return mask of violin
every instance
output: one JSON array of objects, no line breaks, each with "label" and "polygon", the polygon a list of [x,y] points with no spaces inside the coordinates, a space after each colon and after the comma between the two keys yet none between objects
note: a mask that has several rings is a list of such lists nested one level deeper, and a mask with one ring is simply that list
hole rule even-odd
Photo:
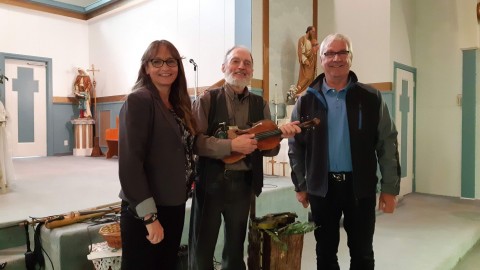
[{"label": "violin", "polygon": [[[273,121],[269,119],[265,119],[258,122],[254,124],[251,128],[243,130],[237,129],[229,129],[227,132],[227,139],[234,139],[238,136],[245,134],[254,134],[254,137],[257,141],[257,149],[262,150],[270,150],[278,146],[282,138],[281,139],[282,132]],[[230,155],[222,159],[224,163],[231,164],[241,160],[246,157],[246,155],[238,152],[234,152]],[[296,125],[301,128],[307,128],[312,127],[318,125],[321,121],[317,118]]]}]

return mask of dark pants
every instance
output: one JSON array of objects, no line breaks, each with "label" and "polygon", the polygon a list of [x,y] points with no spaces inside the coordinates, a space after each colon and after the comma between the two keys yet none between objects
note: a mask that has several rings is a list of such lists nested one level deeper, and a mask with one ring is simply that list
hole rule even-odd
[{"label": "dark pants", "polygon": [[148,233],[143,221],[135,217],[131,210],[128,210],[127,204],[122,201],[121,220],[122,252],[122,261],[121,270],[175,270],[177,262],[179,248],[183,229],[185,214],[185,204],[177,206],[157,206],[158,215],[158,219],[164,230],[164,239],[158,244],[151,244],[146,237]]},{"label": "dark pants", "polygon": [[339,267],[337,255],[340,238],[340,220],[343,213],[344,218],[343,224],[348,238],[347,242],[350,252],[350,270],[367,270],[374,269],[373,237],[375,226],[375,216],[376,198],[374,194],[372,197],[359,199],[355,198],[353,190],[353,183],[350,174],[345,181],[339,182],[329,178],[328,191],[326,197],[320,197],[309,194],[309,198],[314,222],[319,227],[314,232],[316,240],[317,269],[336,270],[340,269]]},{"label": "dark pants", "polygon": [[224,247],[222,255],[222,269],[234,270],[235,269],[244,270],[246,267],[243,259],[250,198],[252,191],[251,184],[249,180],[245,178],[245,173],[237,171],[225,171],[225,173],[218,176],[217,179],[207,179],[207,183],[201,183],[196,186],[192,202],[192,208],[190,224],[189,251],[189,258],[190,270],[209,270],[213,269],[213,259],[217,240],[223,216],[224,222]]}]

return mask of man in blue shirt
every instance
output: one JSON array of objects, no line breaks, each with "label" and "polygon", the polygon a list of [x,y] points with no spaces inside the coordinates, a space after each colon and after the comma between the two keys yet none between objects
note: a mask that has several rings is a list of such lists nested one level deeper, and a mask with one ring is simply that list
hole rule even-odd
[{"label": "man in blue shirt", "polygon": [[306,207],[310,204],[314,222],[319,228],[315,230],[317,263],[317,269],[340,269],[337,256],[340,235],[339,231],[341,215],[344,216],[344,227],[347,233],[351,259],[350,269],[359,269],[363,270],[374,269],[373,239],[375,224],[376,191],[378,180],[376,173],[378,162],[382,175],[379,202],[379,209],[387,213],[393,213],[400,185],[400,168],[398,154],[397,131],[379,91],[359,82],[354,72],[350,70],[353,52],[349,38],[341,34],[333,34],[326,37],[320,47],[321,64],[325,72],[317,77],[304,94],[298,100],[292,113],[292,121],[299,120],[303,122],[317,117],[321,121],[318,127],[308,129],[289,140],[289,155],[292,168],[292,180],[295,186],[297,200]]}]

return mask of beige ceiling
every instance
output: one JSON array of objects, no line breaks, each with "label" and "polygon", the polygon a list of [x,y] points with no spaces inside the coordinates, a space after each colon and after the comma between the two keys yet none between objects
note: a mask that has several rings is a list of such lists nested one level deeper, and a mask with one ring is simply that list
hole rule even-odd
[{"label": "beige ceiling", "polygon": [[62,2],[68,4],[74,5],[82,7],[86,7],[96,2],[98,2],[98,0],[58,0],[56,1],[50,1],[53,2]]},{"label": "beige ceiling", "polygon": [[56,14],[80,19],[87,20],[113,9],[133,0],[54,0],[19,0],[15,1],[7,0],[0,0],[0,3],[3,3],[22,7]]},{"label": "beige ceiling", "polygon": [[29,0],[27,1],[43,5],[56,7],[69,10],[80,13],[87,13],[90,11],[117,1],[118,0]]}]

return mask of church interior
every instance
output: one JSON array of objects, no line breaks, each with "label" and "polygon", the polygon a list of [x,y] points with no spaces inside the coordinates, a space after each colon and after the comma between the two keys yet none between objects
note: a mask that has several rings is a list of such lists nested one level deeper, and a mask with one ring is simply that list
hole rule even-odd
[{"label": "church interior", "polygon": [[[25,269],[26,235],[22,225],[25,221],[119,203],[118,156],[118,114],[136,79],[141,55],[151,41],[165,39],[175,44],[183,58],[189,92],[193,101],[207,89],[223,84],[221,66],[225,52],[234,45],[242,44],[251,50],[254,61],[254,72],[249,90],[267,100],[274,121],[279,125],[289,121],[292,111],[291,92],[297,82],[300,68],[297,56],[297,40],[311,24],[316,27],[316,39],[320,41],[329,33],[344,33],[353,41],[353,69],[361,81],[380,90],[399,132],[399,147],[402,178],[398,206],[394,214],[377,213],[374,246],[377,269],[477,269],[480,262],[480,109],[480,5],[478,0],[370,0],[353,2],[348,0],[231,0],[183,0],[167,1],[145,0],[69,0],[55,1],[33,0],[12,1],[0,0],[0,99],[4,108],[0,108],[0,146],[3,155],[0,159],[0,269]],[[119,250],[107,255],[90,248],[105,240],[97,233],[103,223],[86,220],[59,228],[40,228],[40,239],[46,255],[45,269],[105,269],[118,263]],[[287,211],[297,213],[299,220],[308,220],[309,213],[296,200],[291,181],[286,142],[282,140],[280,153],[275,157],[264,158],[264,190],[257,202],[257,215]],[[315,240],[312,232],[304,235],[300,269],[315,269]],[[349,267],[349,256],[345,233],[342,229],[339,259],[342,270]],[[181,244],[187,243],[190,212],[188,200]],[[29,236],[32,251],[35,244],[34,229],[30,225]],[[215,257],[221,258],[222,242],[218,240]],[[323,73],[317,59],[316,75]],[[28,89],[21,93],[15,87]]]}]

